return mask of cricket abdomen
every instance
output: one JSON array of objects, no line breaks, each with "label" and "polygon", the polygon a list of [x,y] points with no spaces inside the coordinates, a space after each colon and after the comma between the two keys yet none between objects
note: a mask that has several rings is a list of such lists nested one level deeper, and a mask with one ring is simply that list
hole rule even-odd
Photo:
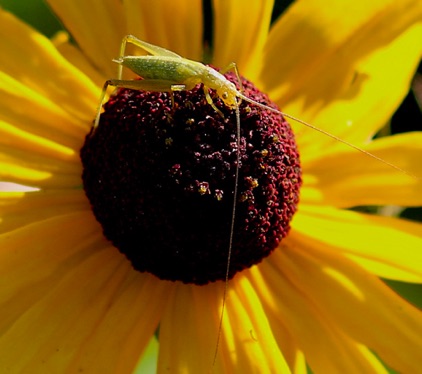
[{"label": "cricket abdomen", "polygon": [[116,61],[145,79],[158,80],[164,80],[173,82],[173,84],[186,84],[190,88],[201,82],[202,70],[206,67],[202,64],[197,62],[174,57],[152,56],[126,56],[121,59]]}]

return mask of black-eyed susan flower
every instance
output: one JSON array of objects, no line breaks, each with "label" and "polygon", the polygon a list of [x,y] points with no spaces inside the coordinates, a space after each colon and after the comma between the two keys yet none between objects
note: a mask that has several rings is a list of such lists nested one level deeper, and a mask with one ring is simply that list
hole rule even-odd
[{"label": "black-eyed susan flower", "polygon": [[[175,94],[173,106],[168,95],[122,90],[108,102],[96,133],[89,135],[103,82],[116,74],[112,59],[118,56],[122,36],[132,34],[199,62],[203,57],[201,1],[172,1],[76,2],[53,0],[49,2],[78,44],[76,48],[61,36],[50,41],[3,10],[0,14],[0,82],[0,180],[31,187],[37,191],[1,192],[0,277],[0,372],[19,373],[72,372],[131,373],[154,333],[159,336],[158,372],[182,373],[305,373],[307,363],[315,373],[356,373],[386,372],[380,360],[402,373],[418,372],[422,330],[422,313],[391,291],[379,278],[421,283],[422,225],[400,219],[359,213],[345,209],[361,205],[422,205],[421,182],[303,126],[293,124],[297,146],[284,119],[242,102],[240,152],[236,152],[237,141],[233,114],[213,97],[225,117],[217,115],[198,89]],[[422,133],[393,136],[370,141],[402,100],[421,55],[422,5],[419,1],[331,2],[298,1],[269,29],[272,1],[254,1],[246,7],[239,1],[214,1],[213,66],[222,67],[236,60],[244,79],[245,92],[256,100],[278,107],[394,164],[412,174],[421,176]],[[240,165],[236,216],[226,306],[218,340],[231,218],[230,201],[234,191],[233,172]]]}]

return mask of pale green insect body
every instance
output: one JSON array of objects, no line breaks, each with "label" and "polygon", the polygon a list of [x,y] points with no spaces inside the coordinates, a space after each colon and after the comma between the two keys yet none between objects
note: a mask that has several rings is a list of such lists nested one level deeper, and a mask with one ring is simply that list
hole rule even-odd
[{"label": "pale green insect body", "polygon": [[179,82],[185,84],[187,89],[192,89],[195,84],[200,82],[200,76],[197,65],[202,65],[185,59],[163,56],[158,57],[154,56],[144,56],[140,59],[139,56],[124,56],[121,58],[114,61],[135,72],[140,76],[145,79],[162,80],[166,80],[170,82]]},{"label": "pale green insect body", "polygon": [[[174,91],[178,91],[176,82],[180,82],[180,90],[190,90],[199,84],[203,84],[206,91],[209,88],[216,90],[217,94],[229,108],[234,109],[238,106],[237,97],[239,97],[239,93],[235,85],[231,82],[222,74],[216,70],[199,62],[178,57],[168,56],[142,56],[142,59],[138,56],[124,56],[114,61],[131,70],[140,76],[145,79],[152,80],[156,83],[161,81]],[[208,95],[206,97],[208,101]]]}]

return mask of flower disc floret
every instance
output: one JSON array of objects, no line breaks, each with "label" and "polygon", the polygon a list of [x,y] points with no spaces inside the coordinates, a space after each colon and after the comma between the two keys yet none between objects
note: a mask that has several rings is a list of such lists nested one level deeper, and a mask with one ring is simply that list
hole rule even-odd
[{"label": "flower disc floret", "polygon": [[[235,111],[228,108],[214,92],[210,92],[213,101],[222,113],[224,118],[207,103],[202,88],[199,84],[192,91],[173,92],[173,104],[169,93],[139,91],[120,88],[106,104],[98,127],[87,136],[81,154],[84,169],[83,174],[84,188],[96,218],[102,225],[104,234],[131,262],[138,271],[151,273],[162,279],[202,284],[226,278],[234,192],[237,187],[238,192],[229,278],[244,269],[258,263],[272,252],[289,231],[290,223],[298,205],[301,174],[298,151],[291,128],[282,116],[244,101],[240,102],[240,147],[238,152],[237,131]],[[251,82],[242,79],[245,95],[258,102],[274,107],[266,95],[258,91]],[[239,164],[239,184],[235,186],[236,165]],[[234,74],[227,74],[228,79],[236,83]]]}]

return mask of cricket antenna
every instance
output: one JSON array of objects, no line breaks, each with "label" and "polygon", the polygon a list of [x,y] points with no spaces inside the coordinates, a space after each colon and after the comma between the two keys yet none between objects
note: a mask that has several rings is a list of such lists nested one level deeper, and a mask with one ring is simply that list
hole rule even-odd
[{"label": "cricket antenna", "polygon": [[238,104],[235,111],[236,115],[236,154],[237,152],[236,159],[237,159],[235,173],[235,178],[233,198],[232,214],[230,226],[230,231],[228,253],[224,287],[222,307],[221,311],[216,345],[214,354],[213,363],[213,368],[215,365],[218,353],[219,344],[221,339],[223,321],[225,310],[227,294],[228,290],[230,265],[232,252],[235,220],[237,200],[239,179],[240,159],[240,145],[241,141],[240,136],[240,115],[239,104]]},{"label": "cricket antenna", "polygon": [[268,106],[255,101],[240,93],[237,93],[238,97],[250,103],[267,110],[283,115],[283,116],[301,124],[323,134],[360,152],[396,170],[417,180],[421,180],[421,178],[381,158],[367,151],[362,149],[357,146],[342,139],[326,131],[321,129],[298,118],[275,109]]}]

